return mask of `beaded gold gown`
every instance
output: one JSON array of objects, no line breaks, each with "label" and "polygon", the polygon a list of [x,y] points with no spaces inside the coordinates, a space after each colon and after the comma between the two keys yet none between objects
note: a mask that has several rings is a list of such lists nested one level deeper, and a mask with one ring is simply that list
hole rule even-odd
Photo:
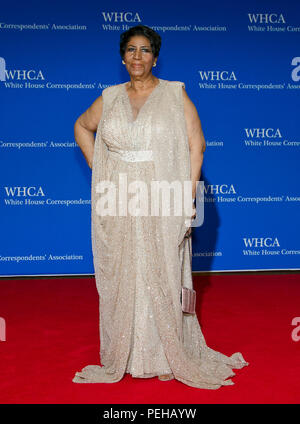
[{"label": "beaded gold gown", "polygon": [[[96,134],[92,172],[92,245],[96,284],[99,296],[100,338],[99,364],[85,366],[72,380],[77,383],[111,383],[120,381],[126,372],[137,378],[149,378],[164,374],[173,374],[174,378],[192,387],[208,389],[216,389],[224,385],[235,384],[228,378],[235,375],[232,368],[241,368],[248,364],[239,352],[227,356],[207,346],[196,315],[182,314],[180,296],[182,286],[193,288],[191,269],[191,238],[183,238],[187,230],[185,217],[172,215],[172,206],[170,216],[151,215],[151,181],[185,181],[190,179],[190,159],[183,105],[182,82],[159,79],[157,84],[134,119],[125,83],[103,89],[103,110]],[[104,180],[114,184],[117,209],[116,216],[101,216],[98,211],[100,192],[99,183]],[[131,201],[140,206],[142,201],[136,189],[134,198],[126,197],[120,187],[136,187],[136,181],[148,188],[148,202],[142,204],[149,214],[134,215],[124,211]]]}]

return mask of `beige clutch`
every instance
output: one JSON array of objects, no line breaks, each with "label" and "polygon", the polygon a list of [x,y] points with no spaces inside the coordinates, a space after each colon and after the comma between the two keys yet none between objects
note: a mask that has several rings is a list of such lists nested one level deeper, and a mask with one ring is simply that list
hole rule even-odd
[{"label": "beige clutch", "polygon": [[195,314],[196,296],[196,292],[195,290],[184,287],[182,287],[181,295],[181,299],[182,311],[185,313],[191,314]]}]

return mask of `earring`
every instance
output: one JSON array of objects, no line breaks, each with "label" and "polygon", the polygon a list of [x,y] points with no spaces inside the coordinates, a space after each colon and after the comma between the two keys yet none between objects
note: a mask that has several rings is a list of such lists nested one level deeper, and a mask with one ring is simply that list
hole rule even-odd
[{"label": "earring", "polygon": [[156,61],[153,65],[153,67],[156,67]]},{"label": "earring", "polygon": [[123,60],[122,59],[122,64],[126,65],[125,64],[125,61]]}]

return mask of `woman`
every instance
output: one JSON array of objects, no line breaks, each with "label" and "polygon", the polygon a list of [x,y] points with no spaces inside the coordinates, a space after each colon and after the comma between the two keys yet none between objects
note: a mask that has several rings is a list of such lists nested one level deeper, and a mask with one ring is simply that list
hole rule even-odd
[{"label": "woman", "polygon": [[[227,378],[235,375],[231,368],[241,368],[248,364],[238,352],[229,357],[207,347],[196,316],[182,313],[180,295],[182,285],[192,289],[191,260],[191,246],[190,229],[186,225],[186,215],[175,216],[173,205],[168,216],[163,216],[161,209],[157,215],[149,213],[151,204],[150,187],[153,181],[181,182],[192,181],[192,198],[196,196],[196,183],[200,178],[205,142],[197,111],[184,89],[184,83],[158,79],[152,73],[152,67],[156,66],[161,43],[160,35],[146,26],[136,26],[121,34],[120,49],[122,60],[130,76],[130,81],[104,89],[101,96],[75,122],[75,137],[92,171],[92,243],[96,283],[99,295],[100,317],[100,356],[102,365],[89,365],[76,374],[72,382],[118,382],[126,372],[137,378],[148,378],[156,376],[162,380],[176,379],[193,387],[213,389],[234,383]],[[119,191],[125,179],[128,187],[137,182],[148,189],[133,199],[138,205],[145,204],[148,214],[119,213],[105,216],[101,211],[101,194],[105,193],[98,183],[105,181],[115,187],[116,202],[112,201],[113,206],[127,206],[127,198]],[[94,143],[94,134],[97,130],[96,138]]]}]

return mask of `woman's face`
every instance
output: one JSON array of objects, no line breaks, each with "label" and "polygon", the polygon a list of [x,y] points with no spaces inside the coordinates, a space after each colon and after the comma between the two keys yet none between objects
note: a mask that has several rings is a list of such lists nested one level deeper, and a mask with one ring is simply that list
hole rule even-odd
[{"label": "woman's face", "polygon": [[149,39],[141,35],[137,35],[130,38],[128,42],[125,50],[125,54],[123,59],[125,62],[126,68],[128,72],[131,77],[140,77],[145,76],[151,73],[152,67],[155,60],[154,56],[152,52],[151,45]]}]

